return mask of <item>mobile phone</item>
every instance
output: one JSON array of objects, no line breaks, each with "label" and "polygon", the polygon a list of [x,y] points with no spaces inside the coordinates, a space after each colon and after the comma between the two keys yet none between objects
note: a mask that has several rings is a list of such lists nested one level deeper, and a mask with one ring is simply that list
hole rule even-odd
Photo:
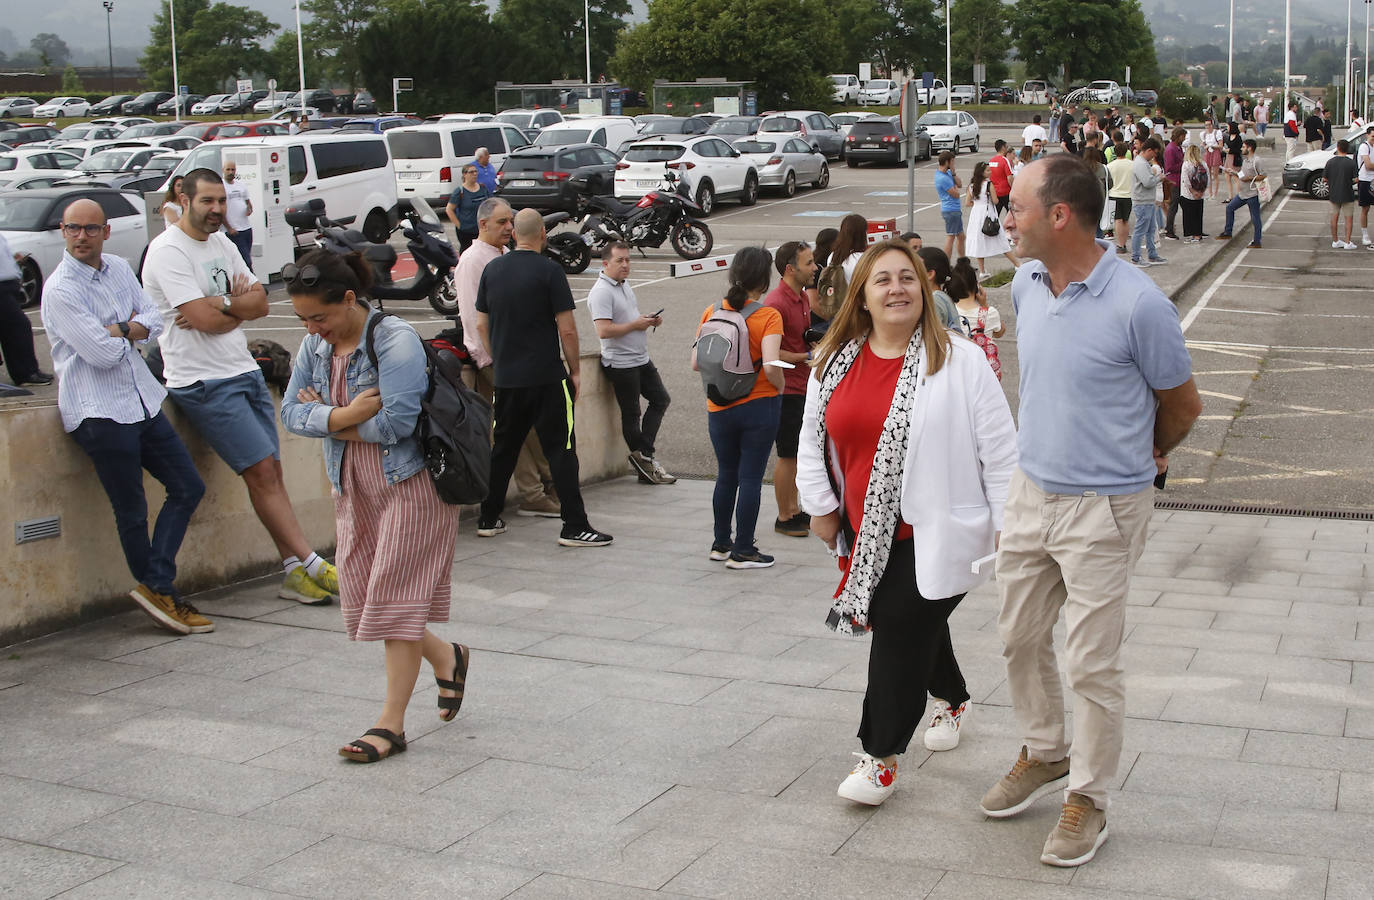
[{"label": "mobile phone", "polygon": [[666,308],[662,308],[648,317],[652,318],[656,318],[662,315],[662,314]]}]

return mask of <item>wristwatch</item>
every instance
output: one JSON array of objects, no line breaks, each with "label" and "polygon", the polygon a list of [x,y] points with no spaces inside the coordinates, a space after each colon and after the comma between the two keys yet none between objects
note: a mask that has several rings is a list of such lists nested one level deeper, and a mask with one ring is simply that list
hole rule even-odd
[{"label": "wristwatch", "polygon": [[227,312],[231,309],[232,303],[232,299],[229,293],[221,296],[222,304],[222,311]]},{"label": "wristwatch", "polygon": [[130,335],[130,323],[126,321],[122,321],[117,324],[122,336],[125,339],[129,339]]}]

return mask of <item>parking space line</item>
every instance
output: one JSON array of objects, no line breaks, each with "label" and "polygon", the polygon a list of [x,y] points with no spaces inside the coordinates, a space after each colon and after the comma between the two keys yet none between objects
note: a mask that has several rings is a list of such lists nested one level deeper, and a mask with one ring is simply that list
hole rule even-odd
[{"label": "parking space line", "polygon": [[[1241,266],[1249,252],[1249,248],[1243,248],[1232,262],[1212,283],[1185,316],[1181,323],[1182,330],[1185,334],[1197,318],[1207,307],[1219,287],[1226,282],[1234,271]],[[1293,194],[1287,193],[1263,225],[1267,227],[1274,222],[1286,206]]]}]

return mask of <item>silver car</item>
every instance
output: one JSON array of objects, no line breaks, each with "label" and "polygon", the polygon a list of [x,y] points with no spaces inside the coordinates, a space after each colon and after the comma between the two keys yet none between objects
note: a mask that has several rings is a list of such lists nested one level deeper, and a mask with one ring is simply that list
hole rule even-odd
[{"label": "silver car", "polygon": [[818,188],[828,187],[830,175],[825,157],[813,143],[801,138],[791,137],[780,140],[771,140],[761,132],[757,137],[738,140],[732,146],[744,157],[753,162],[758,173],[760,188],[779,188],[784,196],[790,197],[794,195],[799,182]]}]

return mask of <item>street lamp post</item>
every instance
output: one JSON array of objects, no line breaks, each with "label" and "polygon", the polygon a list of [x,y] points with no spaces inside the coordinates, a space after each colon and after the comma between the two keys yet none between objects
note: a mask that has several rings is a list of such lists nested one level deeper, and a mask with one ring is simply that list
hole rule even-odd
[{"label": "street lamp post", "polygon": [[1344,121],[1347,127],[1351,124],[1350,119],[1350,111],[1352,107],[1351,96],[1351,71],[1352,37],[1351,33],[1352,25],[1352,15],[1353,9],[1352,0],[1347,0],[1347,32],[1345,65],[1343,77],[1345,92],[1345,101],[1342,112],[1344,117]]},{"label": "street lamp post", "polygon": [[112,45],[111,16],[114,6],[114,0],[103,0],[103,4],[104,8],[107,13],[107,41],[109,56],[110,92],[113,97],[115,92],[114,87],[114,79]]},{"label": "street lamp post", "polygon": [[303,42],[301,30],[300,7],[300,1],[296,0],[295,7],[295,16],[298,51],[298,67],[301,113],[305,117],[305,74],[303,56]]},{"label": "street lamp post", "polygon": [[1362,101],[1361,106],[1363,117],[1368,124],[1369,111],[1368,95],[1370,47],[1370,16],[1371,0],[1364,0],[1366,8],[1366,34],[1364,67],[1360,87]]},{"label": "street lamp post", "polygon": [[1233,53],[1234,31],[1234,20],[1235,0],[1231,0],[1230,5],[1228,32],[1228,54],[1227,83],[1228,103],[1229,101],[1229,96],[1233,91]]},{"label": "street lamp post", "polygon": [[946,78],[945,82],[947,101],[947,110],[952,110],[952,67],[950,9],[952,0],[945,0],[946,14]]},{"label": "street lamp post", "polygon": [[173,97],[175,101],[179,101],[180,97],[178,64],[175,31],[175,19],[174,10],[175,0],[168,0],[169,14],[169,25],[171,42],[173,77]]},{"label": "street lamp post", "polygon": [[584,35],[585,65],[586,83],[591,84],[590,47],[590,19],[589,0],[584,0]]},{"label": "street lamp post", "polygon": [[1285,24],[1284,71],[1283,106],[1286,116],[1289,104],[1289,92],[1291,80],[1291,0],[1285,0]]}]

